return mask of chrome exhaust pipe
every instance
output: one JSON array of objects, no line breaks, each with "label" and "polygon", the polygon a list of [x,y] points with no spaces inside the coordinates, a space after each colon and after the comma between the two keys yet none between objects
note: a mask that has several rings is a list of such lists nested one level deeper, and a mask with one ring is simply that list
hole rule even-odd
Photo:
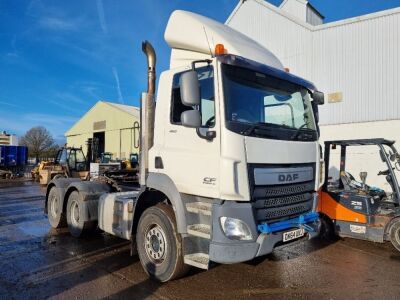
[{"label": "chrome exhaust pipe", "polygon": [[139,182],[141,186],[145,186],[148,173],[149,160],[148,155],[150,149],[154,143],[154,130],[155,108],[155,103],[154,99],[156,79],[156,55],[153,46],[147,41],[142,42],[142,50],[145,54],[147,58],[148,70],[148,84],[147,93],[143,93],[141,101],[140,116],[140,171]]},{"label": "chrome exhaust pipe", "polygon": [[156,55],[155,51],[153,47],[148,41],[144,41],[142,44],[142,50],[145,54],[147,56],[148,70],[148,88],[147,93],[154,96],[155,92],[156,71],[155,69],[156,65]]}]

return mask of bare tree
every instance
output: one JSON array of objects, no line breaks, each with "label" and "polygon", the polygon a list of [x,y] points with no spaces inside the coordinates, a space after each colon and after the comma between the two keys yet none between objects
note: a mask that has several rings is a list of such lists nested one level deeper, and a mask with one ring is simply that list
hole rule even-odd
[{"label": "bare tree", "polygon": [[32,128],[26,132],[26,134],[21,138],[20,143],[22,145],[27,146],[29,151],[29,155],[36,158],[36,162],[38,162],[39,158],[48,153],[54,151],[57,147],[51,134],[47,129],[41,126],[37,126]]}]

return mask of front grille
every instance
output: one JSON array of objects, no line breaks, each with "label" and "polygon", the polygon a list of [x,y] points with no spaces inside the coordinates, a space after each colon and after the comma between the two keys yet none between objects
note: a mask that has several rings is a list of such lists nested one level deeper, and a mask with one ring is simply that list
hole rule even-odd
[{"label": "front grille", "polygon": [[312,208],[313,201],[311,200],[299,204],[287,206],[277,207],[278,208],[258,209],[257,212],[257,220],[262,221],[270,221],[283,218],[283,217],[288,218],[310,211]]},{"label": "front grille", "polygon": [[268,208],[280,206],[291,205],[302,202],[312,199],[312,194],[310,193],[303,193],[305,194],[294,195],[285,197],[262,199],[254,202],[254,208],[259,209],[264,208]]},{"label": "front grille", "polygon": [[268,197],[280,196],[284,196],[296,194],[303,193],[314,190],[314,181],[309,181],[311,182],[296,184],[279,186],[279,185],[274,186],[262,187],[255,187],[254,190],[254,194],[253,192],[254,199],[258,199]]},{"label": "front grille", "polygon": [[[311,211],[313,206],[313,198],[315,186],[315,179],[301,183],[268,185],[256,186],[254,183],[254,178],[251,177],[253,187],[252,192],[252,204],[255,211],[256,219],[258,223],[271,223],[282,220],[292,218]],[[277,166],[266,166],[261,167],[269,168],[273,168]],[[315,171],[315,165],[311,164],[310,165]],[[291,164],[290,168],[295,168],[297,167]],[[250,166],[250,170],[254,169],[254,167]]]}]

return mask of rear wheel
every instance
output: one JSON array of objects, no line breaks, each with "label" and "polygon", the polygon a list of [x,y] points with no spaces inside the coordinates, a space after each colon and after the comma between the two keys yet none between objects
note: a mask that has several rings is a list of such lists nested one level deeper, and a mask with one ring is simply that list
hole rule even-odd
[{"label": "rear wheel", "polygon": [[142,215],[139,221],[136,237],[138,252],[141,263],[144,269],[150,277],[158,281],[164,282],[178,278],[184,275],[190,267],[184,264],[181,237],[176,228],[175,216],[171,206],[164,204],[159,204],[155,206],[148,208]]},{"label": "rear wheel", "polygon": [[87,235],[92,232],[96,229],[96,222],[92,221],[84,221],[84,206],[82,201],[80,198],[78,191],[74,191],[68,196],[67,209],[67,221],[69,230],[72,236],[77,237],[81,237]]},{"label": "rear wheel", "polygon": [[60,228],[65,227],[67,226],[66,217],[63,211],[63,209],[59,193],[57,191],[56,187],[52,187],[50,190],[48,197],[47,210],[48,217],[50,225],[54,228]]},{"label": "rear wheel", "polygon": [[394,220],[390,226],[389,231],[390,240],[393,246],[399,251],[400,251],[400,218],[399,218],[395,220]]}]

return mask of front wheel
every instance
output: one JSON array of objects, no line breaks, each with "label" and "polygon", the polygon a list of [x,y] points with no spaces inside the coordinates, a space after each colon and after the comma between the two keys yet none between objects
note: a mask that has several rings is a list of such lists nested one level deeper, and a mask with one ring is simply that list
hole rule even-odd
[{"label": "front wheel", "polygon": [[394,220],[390,226],[389,230],[389,234],[390,240],[393,246],[399,251],[400,251],[400,218],[397,218],[399,219]]},{"label": "front wheel", "polygon": [[335,232],[334,225],[331,219],[327,216],[323,214],[320,214],[321,227],[320,234],[320,238],[325,239],[331,239],[335,236]]},{"label": "front wheel", "polygon": [[136,237],[138,252],[141,263],[144,269],[150,277],[160,282],[164,282],[182,277],[190,267],[184,264],[182,249],[182,242],[181,237],[176,228],[175,216],[171,206],[161,203],[144,211],[139,221]]}]

